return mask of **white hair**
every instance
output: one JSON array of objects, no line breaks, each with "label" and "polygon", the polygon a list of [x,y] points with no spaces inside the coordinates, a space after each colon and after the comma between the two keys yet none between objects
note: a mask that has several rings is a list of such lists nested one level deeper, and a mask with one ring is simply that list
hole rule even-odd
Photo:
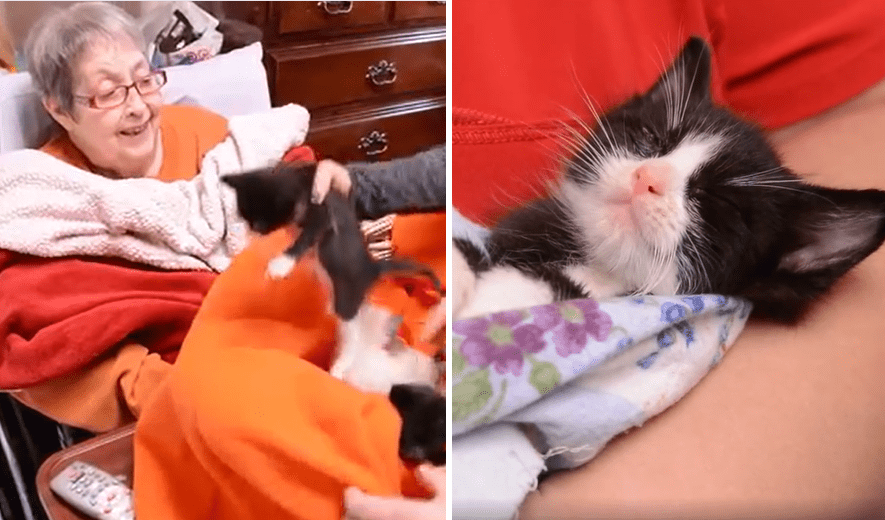
[{"label": "white hair", "polygon": [[145,52],[144,38],[134,19],[121,8],[105,2],[82,2],[63,9],[54,9],[42,17],[31,30],[25,44],[25,51],[28,70],[35,86],[41,96],[54,98],[63,111],[70,113],[73,107],[74,97],[73,91],[75,78],[74,68],[84,53],[97,41],[118,41],[122,38],[128,38],[140,51]]}]

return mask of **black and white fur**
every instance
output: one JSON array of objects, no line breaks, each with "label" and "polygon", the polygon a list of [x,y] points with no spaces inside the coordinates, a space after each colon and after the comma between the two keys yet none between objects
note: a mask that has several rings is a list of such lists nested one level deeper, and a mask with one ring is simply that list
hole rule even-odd
[{"label": "black and white fur", "polygon": [[293,223],[301,228],[301,233],[291,246],[269,262],[267,273],[270,278],[282,278],[288,274],[301,256],[316,245],[320,265],[330,281],[333,292],[333,309],[339,318],[338,347],[329,373],[363,391],[387,394],[393,384],[415,383],[436,384],[438,372],[433,358],[398,342],[392,327],[396,318],[383,309],[364,303],[367,292],[382,274],[395,271],[429,277],[439,291],[440,283],[434,272],[428,267],[407,261],[390,259],[375,261],[368,252],[352,200],[332,190],[321,204],[313,204],[310,200],[316,167],[314,163],[287,163],[274,168],[223,177],[223,181],[235,189],[239,212],[253,230],[263,234]]},{"label": "black and white fur", "polygon": [[702,39],[691,38],[672,64],[647,93],[636,96],[597,119],[593,128],[581,122],[581,131],[569,130],[565,138],[573,154],[565,162],[564,175],[548,196],[510,212],[481,241],[455,240],[453,309],[457,318],[572,298],[593,296],[600,298],[631,294],[714,293],[747,297],[753,304],[756,315],[788,322],[797,321],[813,299],[823,293],[841,276],[879,247],[885,238],[885,192],[874,190],[839,190],[810,185],[785,168],[758,128],[713,103],[710,96],[711,51]]},{"label": "black and white fur", "polygon": [[446,463],[447,418],[445,397],[441,395],[431,386],[414,384],[400,384],[392,387],[389,393],[389,399],[396,408],[402,419],[402,425],[399,443],[399,453],[401,458],[416,463],[429,462],[435,465],[442,465]]},{"label": "black and white fur", "polygon": [[283,163],[277,167],[222,177],[223,181],[236,190],[238,210],[253,231],[264,234],[285,226],[293,224],[301,228],[301,233],[291,246],[269,263],[267,273],[270,278],[279,279],[289,274],[299,258],[316,245],[319,263],[328,275],[333,288],[333,304],[335,313],[346,322],[355,317],[369,289],[384,273],[397,272],[426,276],[432,281],[436,289],[440,290],[440,283],[434,272],[426,266],[402,260],[390,259],[378,261],[372,259],[367,249],[353,202],[350,198],[331,190],[321,204],[311,204],[312,187],[316,171],[316,163]]}]

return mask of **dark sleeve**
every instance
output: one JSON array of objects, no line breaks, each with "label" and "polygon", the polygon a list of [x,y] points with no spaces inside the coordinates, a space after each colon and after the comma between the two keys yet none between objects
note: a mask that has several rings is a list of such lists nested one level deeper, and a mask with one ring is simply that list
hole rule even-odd
[{"label": "dark sleeve", "polygon": [[438,146],[410,157],[375,163],[351,163],[346,165],[354,184],[353,191],[357,214],[362,219],[377,219],[389,213],[403,213],[426,212],[444,210],[446,203],[446,146]]}]

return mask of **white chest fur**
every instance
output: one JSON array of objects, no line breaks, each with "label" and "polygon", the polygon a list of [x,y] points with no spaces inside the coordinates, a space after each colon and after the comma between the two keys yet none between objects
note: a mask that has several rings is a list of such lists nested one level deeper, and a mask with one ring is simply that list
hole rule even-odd
[{"label": "white chest fur", "polygon": [[461,310],[455,318],[458,319],[511,309],[547,304],[554,301],[554,295],[549,285],[545,282],[527,276],[515,268],[498,266],[477,276],[470,299],[461,304]]},{"label": "white chest fur", "polygon": [[581,265],[575,265],[567,267],[564,271],[566,275],[570,279],[583,288],[592,296],[596,298],[606,298],[615,296],[624,293],[627,289],[624,281],[609,274],[603,271],[589,266]]}]

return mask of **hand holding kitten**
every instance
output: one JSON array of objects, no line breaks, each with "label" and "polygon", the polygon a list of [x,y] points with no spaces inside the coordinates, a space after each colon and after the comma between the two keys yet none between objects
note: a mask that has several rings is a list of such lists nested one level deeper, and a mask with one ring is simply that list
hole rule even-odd
[{"label": "hand holding kitten", "polygon": [[346,168],[335,161],[329,159],[325,159],[318,162],[312,190],[311,202],[315,204],[321,204],[332,187],[341,194],[345,196],[349,194],[352,187],[352,182],[349,174]]}]

